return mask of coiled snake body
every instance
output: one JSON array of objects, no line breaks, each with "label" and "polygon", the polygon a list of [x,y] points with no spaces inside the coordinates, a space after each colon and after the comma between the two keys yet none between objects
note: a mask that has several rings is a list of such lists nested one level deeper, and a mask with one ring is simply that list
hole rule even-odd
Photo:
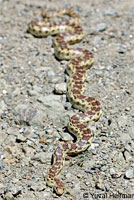
[{"label": "coiled snake body", "polygon": [[[81,48],[77,48],[75,49],[69,46],[80,41],[81,41],[84,36],[84,32],[81,26],[79,25],[80,21],[80,17],[71,9],[63,9],[53,13],[45,13],[43,10],[42,14],[44,18],[43,20],[34,20],[30,22],[28,28],[29,32],[35,36],[41,37],[39,36],[56,35],[53,40],[53,44],[55,55],[59,60],[69,60],[67,67],[67,72],[69,75],[69,79],[67,83],[67,96],[68,100],[72,103],[73,107],[81,111],[82,111],[72,116],[68,124],[68,129],[77,139],[75,143],[71,141],[67,142],[61,142],[54,152],[53,157],[53,164],[51,168],[50,168],[46,177],[46,181],[47,185],[53,187],[57,194],[60,195],[64,192],[65,188],[63,182],[56,177],[63,167],[64,162],[67,155],[77,154],[84,151],[88,148],[91,143],[93,138],[93,134],[88,127],[88,122],[93,121],[91,120],[97,121],[101,114],[101,109],[100,102],[94,98],[90,97],[84,95],[85,89],[84,83],[86,79],[86,70],[92,65],[94,60],[92,53],[88,50]],[[66,15],[65,14],[70,16],[71,18],[58,21],[50,21],[49,18],[62,15]]]}]

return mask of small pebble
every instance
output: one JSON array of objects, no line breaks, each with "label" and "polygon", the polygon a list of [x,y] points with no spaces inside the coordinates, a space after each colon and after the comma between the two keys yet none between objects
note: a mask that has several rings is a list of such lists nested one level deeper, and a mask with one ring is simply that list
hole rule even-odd
[{"label": "small pebble", "polygon": [[131,161],[132,159],[132,157],[128,151],[125,151],[124,154],[124,156],[127,161]]},{"label": "small pebble", "polygon": [[102,166],[101,169],[101,171],[106,171],[108,167],[106,166]]},{"label": "small pebble", "polygon": [[108,9],[104,11],[104,16],[108,16],[107,15],[111,16],[115,15],[116,11],[112,8]]},{"label": "small pebble", "polygon": [[134,177],[134,170],[132,169],[128,169],[125,173],[125,178],[130,179]]},{"label": "small pebble", "polygon": [[6,90],[2,90],[3,95],[4,94],[7,94],[7,91]]},{"label": "small pebble", "polygon": [[53,70],[49,70],[47,74],[49,76],[47,77],[55,76],[55,74]]},{"label": "small pebble", "polygon": [[115,168],[110,168],[110,175],[112,175],[112,176],[116,174],[116,173],[114,169]]},{"label": "small pebble", "polygon": [[73,105],[69,102],[66,102],[64,107],[66,108],[64,109],[71,110],[72,106]]},{"label": "small pebble", "polygon": [[104,186],[107,192],[108,190],[109,192],[110,186],[110,185],[108,183],[104,185]]},{"label": "small pebble", "polygon": [[104,188],[104,185],[102,180],[98,180],[96,183],[96,188],[102,190],[103,192]]},{"label": "small pebble", "polygon": [[96,30],[100,32],[105,31],[107,27],[106,24],[102,23],[101,24],[97,24],[96,29]]},{"label": "small pebble", "polygon": [[56,84],[54,90],[55,93],[58,94],[65,94],[66,92],[66,83],[59,83],[61,84]]}]

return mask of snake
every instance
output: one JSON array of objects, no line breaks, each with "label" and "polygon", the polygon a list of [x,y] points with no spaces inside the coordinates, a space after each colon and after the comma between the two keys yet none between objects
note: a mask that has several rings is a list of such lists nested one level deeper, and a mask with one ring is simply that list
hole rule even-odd
[{"label": "snake", "polygon": [[[60,9],[54,12],[50,11],[45,12],[45,9],[42,9],[42,19],[33,19],[28,25],[28,30],[33,36],[38,37],[46,37],[49,35],[55,36],[53,38],[53,45],[55,57],[59,60],[67,60],[67,68],[66,70],[69,76],[67,83],[67,88],[66,92],[67,98],[70,102],[74,108],[78,110],[69,120],[67,127],[69,132],[76,138],[75,142],[73,141],[61,141],[54,151],[52,159],[53,161],[52,165],[47,174],[45,178],[47,185],[53,188],[57,195],[62,195],[65,191],[65,185],[57,176],[62,169],[64,164],[65,160],[68,156],[78,154],[85,151],[90,146],[94,136],[93,132],[89,126],[89,121],[96,121],[101,117],[102,111],[100,102],[93,97],[85,96],[85,82],[87,78],[87,71],[93,64],[94,60],[93,53],[87,49],[76,47],[78,48],[73,48],[72,45],[81,41],[85,37],[85,32],[80,24],[81,24],[81,20],[79,15],[71,8],[66,8],[64,9]],[[64,16],[67,15],[67,17]]]}]

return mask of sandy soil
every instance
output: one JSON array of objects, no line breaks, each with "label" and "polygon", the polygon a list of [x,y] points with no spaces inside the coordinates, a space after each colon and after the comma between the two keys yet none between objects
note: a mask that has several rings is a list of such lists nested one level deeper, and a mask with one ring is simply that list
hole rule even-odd
[{"label": "sandy soil", "polygon": [[[0,18],[1,27],[0,32],[0,118],[0,155],[1,159],[0,164],[0,199],[11,200],[17,199],[20,200],[29,199],[33,200],[54,199],[56,198],[64,200],[93,199],[128,199],[134,199],[134,56],[134,1],[124,0],[63,0],[39,1],[29,0],[0,0],[1,15]],[[82,26],[86,32],[86,36],[82,42],[76,45],[91,50],[95,58],[95,63],[88,72],[86,87],[86,91],[87,95],[97,98],[102,104],[103,114],[99,121],[92,127],[95,133],[94,141],[89,149],[83,153],[67,161],[62,171],[59,176],[66,185],[66,191],[62,197],[58,197],[46,184],[44,178],[51,164],[51,156],[60,139],[72,140],[72,136],[64,130],[70,117],[75,111],[66,100],[66,94],[64,94],[65,82],[67,75],[65,74],[66,62],[64,61],[60,62],[54,58],[52,43],[52,37],[42,38],[35,38],[27,32],[27,24],[34,18],[40,17],[42,5],[51,8],[59,8],[72,7],[80,16],[82,20]],[[63,95],[58,95],[53,92],[59,86],[63,91]]]}]

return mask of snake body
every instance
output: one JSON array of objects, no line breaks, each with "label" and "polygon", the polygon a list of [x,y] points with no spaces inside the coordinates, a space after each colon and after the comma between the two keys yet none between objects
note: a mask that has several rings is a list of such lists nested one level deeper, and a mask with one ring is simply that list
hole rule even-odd
[{"label": "snake body", "polygon": [[[35,36],[40,37],[50,35],[55,35],[53,40],[53,44],[55,55],[59,60],[69,60],[67,67],[67,73],[69,74],[69,78],[67,82],[67,96],[68,100],[72,103],[73,107],[77,109],[82,112],[77,113],[70,118],[68,125],[68,129],[77,139],[75,143],[73,141],[65,142],[60,142],[59,146],[55,150],[53,157],[53,164],[51,168],[50,168],[46,177],[46,181],[47,185],[54,188],[55,192],[59,195],[63,194],[65,187],[63,182],[57,178],[57,176],[63,167],[65,159],[67,155],[77,154],[86,150],[90,145],[92,141],[93,137],[93,133],[88,127],[88,122],[92,121],[97,121],[101,114],[101,106],[99,101],[92,97],[84,96],[85,88],[86,72],[88,68],[92,65],[94,60],[93,55],[90,51],[82,48],[72,48],[70,45],[78,42],[82,40],[84,36],[84,32],[80,25],[80,17],[71,9],[64,9],[53,13],[49,12],[45,13],[43,10],[42,15],[44,18],[41,20],[34,20],[30,22],[28,28],[29,32]],[[58,21],[53,21],[49,20],[49,18],[67,14],[71,18]]]}]

